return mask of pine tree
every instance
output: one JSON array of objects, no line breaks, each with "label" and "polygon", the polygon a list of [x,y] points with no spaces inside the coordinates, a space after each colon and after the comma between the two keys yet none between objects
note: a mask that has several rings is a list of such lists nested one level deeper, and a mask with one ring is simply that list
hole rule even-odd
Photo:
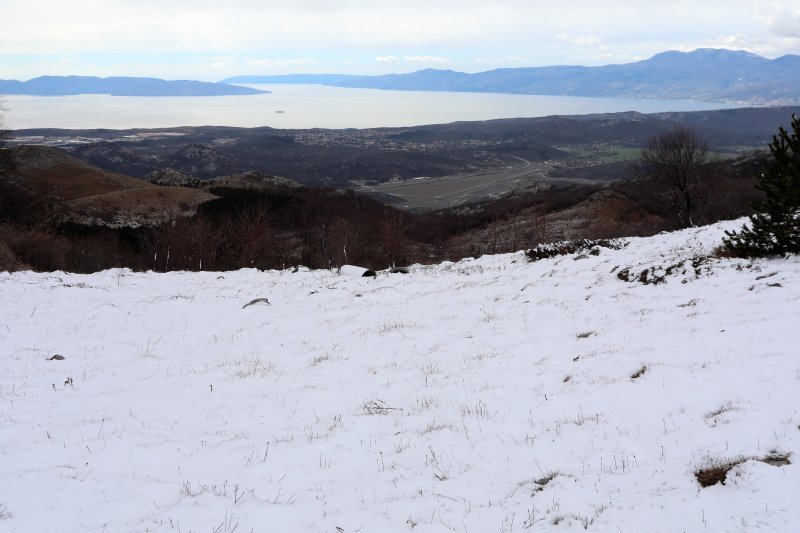
[{"label": "pine tree", "polygon": [[749,228],[747,224],[738,232],[726,232],[727,236],[724,240],[725,247],[735,255],[746,256],[760,256],[790,253],[800,253],[800,120],[796,115],[792,115],[791,133],[781,127],[770,145],[770,156],[764,163],[764,169],[759,179],[757,188],[765,193],[765,198],[754,205],[755,212],[750,218]]}]

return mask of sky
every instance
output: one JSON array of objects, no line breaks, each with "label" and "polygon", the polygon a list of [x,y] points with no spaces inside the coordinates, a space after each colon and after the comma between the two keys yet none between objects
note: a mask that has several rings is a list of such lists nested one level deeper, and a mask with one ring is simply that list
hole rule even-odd
[{"label": "sky", "polygon": [[669,49],[687,51],[702,47],[746,50],[771,58],[787,54],[800,54],[800,0],[672,0],[668,2],[645,0],[568,0],[563,2],[528,0],[279,0],[3,0],[0,39],[0,79],[28,79],[42,75],[122,75],[215,81],[237,75],[308,73],[378,74],[436,68],[475,72],[504,67],[630,63]]}]

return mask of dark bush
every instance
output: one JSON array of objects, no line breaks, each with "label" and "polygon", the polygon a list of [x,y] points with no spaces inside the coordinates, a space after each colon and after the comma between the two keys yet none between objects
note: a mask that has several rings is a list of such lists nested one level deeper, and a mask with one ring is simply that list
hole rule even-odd
[{"label": "dark bush", "polygon": [[603,239],[595,240],[583,239],[576,241],[565,241],[554,243],[546,243],[540,244],[526,251],[525,253],[528,259],[533,262],[543,259],[559,256],[585,252],[591,255],[598,255],[600,247],[614,250],[618,250],[628,245],[625,242],[614,239]]},{"label": "dark bush", "polygon": [[38,228],[30,229],[6,225],[0,227],[0,241],[4,241],[19,261],[38,271],[48,271],[63,270],[66,265],[66,259],[71,247],[69,239],[58,235],[51,230]]}]

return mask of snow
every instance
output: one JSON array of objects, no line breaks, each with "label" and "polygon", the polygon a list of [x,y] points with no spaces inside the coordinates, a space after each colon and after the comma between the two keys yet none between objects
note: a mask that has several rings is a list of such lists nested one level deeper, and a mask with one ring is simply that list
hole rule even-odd
[{"label": "snow", "polygon": [[[642,239],[626,239],[627,247],[528,262],[522,252],[413,268],[408,275],[380,273],[377,278],[352,278],[329,271],[293,271],[159,274],[112,270],[86,276],[61,272],[0,274],[0,531],[210,532],[289,531],[361,532],[662,531],[795,531],[800,520],[800,351],[796,340],[800,316],[800,259],[796,257],[753,260],[708,258],[726,230],[741,227],[741,220]],[[728,460],[745,460],[730,470],[726,483],[700,488],[695,471]],[[657,285],[619,279],[620,270],[638,273],[646,269],[665,277]],[[756,460],[773,452],[790,454],[791,465],[775,466]],[[242,307],[260,297],[267,302]]]}]

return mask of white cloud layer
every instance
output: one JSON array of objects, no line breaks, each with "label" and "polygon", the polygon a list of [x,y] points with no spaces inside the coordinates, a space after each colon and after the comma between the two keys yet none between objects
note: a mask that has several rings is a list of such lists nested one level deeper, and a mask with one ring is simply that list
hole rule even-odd
[{"label": "white cloud layer", "polygon": [[607,50],[608,46],[603,43],[600,39],[592,35],[571,37],[564,34],[560,34],[555,37],[563,41],[584,47],[595,48],[601,50]]},{"label": "white cloud layer", "polygon": [[248,65],[256,67],[275,67],[316,65],[317,61],[308,58],[286,59],[279,59],[261,58],[259,59],[252,59],[246,62]]},{"label": "white cloud layer", "polygon": [[766,1],[755,2],[754,9],[757,17],[762,24],[766,26],[769,31],[774,34],[781,37],[800,38],[800,2]]},{"label": "white cloud layer", "polygon": [[422,56],[419,55],[415,56],[405,56],[402,58],[406,61],[420,63],[433,63],[438,64],[451,62],[451,60],[445,58],[427,55]]},{"label": "white cloud layer", "polygon": [[314,67],[347,64],[353,69],[401,67],[424,63],[466,70],[516,64],[487,58],[530,58],[530,65],[583,63],[596,64],[649,56],[662,50],[721,44],[771,56],[800,52],[800,0],[673,0],[669,2],[642,2],[638,0],[574,0],[557,4],[549,0],[408,0],[397,2],[370,0],[228,0],[224,3],[217,0],[3,0],[0,42],[0,78],[25,69],[19,60],[14,68],[4,59],[27,55],[70,57],[92,54],[201,54],[254,59],[199,61],[219,69],[251,66],[266,71],[308,71]]},{"label": "white cloud layer", "polygon": [[379,56],[375,58],[376,62],[385,64],[412,63],[444,64],[453,62],[448,58],[426,55],[405,55],[401,57],[395,56]]}]

